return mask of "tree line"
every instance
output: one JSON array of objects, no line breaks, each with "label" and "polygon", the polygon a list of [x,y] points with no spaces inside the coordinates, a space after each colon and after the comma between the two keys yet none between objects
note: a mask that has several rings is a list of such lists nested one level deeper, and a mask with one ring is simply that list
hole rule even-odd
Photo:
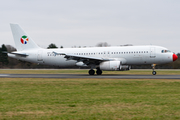
[{"label": "tree line", "polygon": [[[39,69],[48,68],[59,69],[59,67],[53,66],[43,65],[39,65],[35,63],[33,63],[17,60],[13,58],[8,57],[7,53],[5,52],[12,52],[17,50],[12,46],[10,45],[5,45],[3,44],[0,48],[0,68],[19,69]],[[157,65],[156,68],[157,69],[180,69],[180,53],[177,54],[178,58],[175,62],[170,63],[161,65]],[[130,67],[133,69],[151,69],[151,65],[134,65]],[[95,46],[100,47],[104,47],[104,46],[106,47],[111,46],[109,44],[105,43],[99,43]],[[55,44],[51,43],[47,48],[47,49],[54,48],[58,48]],[[61,49],[63,49],[63,46],[60,46]],[[78,68],[80,67],[76,67],[74,68]]]}]

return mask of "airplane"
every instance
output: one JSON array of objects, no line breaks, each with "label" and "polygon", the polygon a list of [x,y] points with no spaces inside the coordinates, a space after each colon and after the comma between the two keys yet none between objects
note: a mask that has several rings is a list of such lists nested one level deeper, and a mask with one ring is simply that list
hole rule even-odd
[{"label": "airplane", "polygon": [[17,51],[9,53],[8,52],[8,56],[19,60],[31,62],[39,64],[48,65],[50,65],[62,67],[70,67],[74,66],[85,67],[89,67],[90,69],[88,73],[90,74],[88,75],[93,75],[95,74],[95,70],[93,69],[97,69],[96,72],[97,75],[101,75],[103,70],[104,71],[122,71],[129,70],[131,69],[131,65],[152,65],[152,70],[153,68],[152,74],[156,76],[155,65],[160,64],[164,64],[172,62],[177,60],[178,59],[177,55],[172,52],[166,48],[164,47],[151,45],[131,46],[104,47],[77,48],[50,49],[46,49],[39,47],[21,27],[17,24],[10,24],[15,44]]}]

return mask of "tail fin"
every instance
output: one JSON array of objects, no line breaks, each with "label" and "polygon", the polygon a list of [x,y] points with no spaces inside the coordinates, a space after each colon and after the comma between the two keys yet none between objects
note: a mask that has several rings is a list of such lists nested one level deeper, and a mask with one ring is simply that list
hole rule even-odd
[{"label": "tail fin", "polygon": [[12,32],[14,39],[14,40],[16,47],[17,51],[21,51],[31,49],[39,48],[39,47],[28,35],[18,24],[10,24]]}]

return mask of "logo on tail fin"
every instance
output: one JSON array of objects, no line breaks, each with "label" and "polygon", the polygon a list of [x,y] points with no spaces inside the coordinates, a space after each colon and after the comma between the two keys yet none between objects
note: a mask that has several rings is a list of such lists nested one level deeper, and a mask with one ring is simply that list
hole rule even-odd
[{"label": "logo on tail fin", "polygon": [[25,36],[22,36],[20,40],[22,44],[27,44],[29,42],[29,38],[28,37],[24,35]]}]

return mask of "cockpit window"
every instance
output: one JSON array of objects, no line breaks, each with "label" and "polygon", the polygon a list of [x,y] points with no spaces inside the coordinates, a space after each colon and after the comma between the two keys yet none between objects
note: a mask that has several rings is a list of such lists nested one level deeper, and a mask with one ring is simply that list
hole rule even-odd
[{"label": "cockpit window", "polygon": [[165,53],[172,52],[169,50],[163,50],[160,52]]}]

